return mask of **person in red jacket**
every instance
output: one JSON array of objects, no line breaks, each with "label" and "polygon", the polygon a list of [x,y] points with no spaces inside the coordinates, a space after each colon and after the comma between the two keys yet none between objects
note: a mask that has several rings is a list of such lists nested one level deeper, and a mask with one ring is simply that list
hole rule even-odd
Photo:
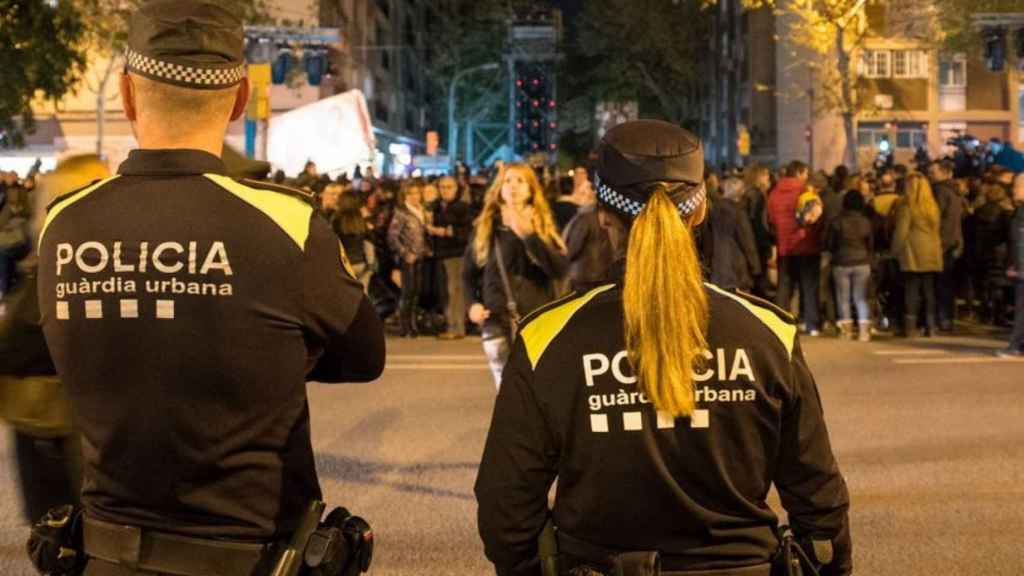
[{"label": "person in red jacket", "polygon": [[768,221],[775,234],[778,253],[778,289],[776,295],[776,304],[787,311],[790,307],[794,283],[799,287],[800,299],[800,318],[810,336],[820,335],[818,291],[823,234],[821,217],[813,222],[798,222],[798,201],[806,190],[809,170],[806,164],[795,160],[788,165],[782,178],[771,192],[768,201]]}]

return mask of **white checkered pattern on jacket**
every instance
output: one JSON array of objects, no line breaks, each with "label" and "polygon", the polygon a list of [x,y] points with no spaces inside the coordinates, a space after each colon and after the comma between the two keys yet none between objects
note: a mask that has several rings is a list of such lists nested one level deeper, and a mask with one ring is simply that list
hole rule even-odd
[{"label": "white checkered pattern on jacket", "polygon": [[190,67],[154,59],[141,54],[129,48],[125,50],[129,68],[144,74],[179,83],[201,87],[228,87],[237,84],[245,75],[245,65],[224,69]]},{"label": "white checkered pattern on jacket", "polygon": [[[625,196],[602,182],[599,175],[595,175],[594,185],[598,199],[621,213],[634,217],[638,217],[646,204]],[[700,189],[688,199],[678,205],[679,212],[684,217],[693,214],[706,200],[706,189],[702,184]]]}]

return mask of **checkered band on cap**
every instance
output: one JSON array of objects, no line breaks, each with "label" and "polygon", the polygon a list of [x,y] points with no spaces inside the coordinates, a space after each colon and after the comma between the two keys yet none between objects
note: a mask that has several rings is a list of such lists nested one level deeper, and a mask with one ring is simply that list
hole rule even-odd
[{"label": "checkered band on cap", "polygon": [[127,65],[130,70],[152,78],[183,86],[197,88],[226,88],[238,84],[245,76],[245,65],[228,68],[200,68],[192,66],[187,66],[159,60],[143,55],[127,47],[126,52]]},{"label": "checkered band on cap", "polygon": [[[645,206],[643,202],[625,196],[601,181],[600,175],[596,173],[594,184],[597,196],[600,202],[623,214],[634,218],[639,216]],[[681,215],[685,217],[694,213],[706,200],[706,189],[702,184],[697,192],[684,201],[678,204],[678,209]]]}]

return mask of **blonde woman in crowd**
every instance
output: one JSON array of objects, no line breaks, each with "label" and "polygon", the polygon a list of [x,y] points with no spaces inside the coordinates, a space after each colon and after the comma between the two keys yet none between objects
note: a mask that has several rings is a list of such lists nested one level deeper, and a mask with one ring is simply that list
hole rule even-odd
[{"label": "blonde woman in crowd", "polygon": [[463,277],[470,320],[481,326],[484,347],[496,385],[500,384],[501,372],[508,357],[512,338],[522,317],[555,298],[555,282],[565,276],[568,266],[565,244],[559,234],[541,186],[532,168],[524,164],[510,164],[501,170],[486,195],[484,207],[474,224],[474,230],[466,251]]},{"label": "blonde woman in crowd", "polygon": [[937,328],[937,305],[935,287],[936,274],[943,270],[943,257],[940,232],[940,210],[932,192],[928,179],[924,175],[915,172],[908,175],[905,186],[905,195],[894,203],[892,217],[895,225],[891,251],[898,261],[900,269],[904,276],[905,300],[904,332],[907,337],[918,336],[918,322],[923,297],[926,336],[932,336]]}]

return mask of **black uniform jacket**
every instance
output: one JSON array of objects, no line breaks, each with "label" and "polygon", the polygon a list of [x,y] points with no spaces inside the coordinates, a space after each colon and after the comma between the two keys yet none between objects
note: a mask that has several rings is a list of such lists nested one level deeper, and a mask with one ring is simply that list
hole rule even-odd
[{"label": "black uniform jacket", "polygon": [[370,381],[384,369],[383,329],[348,269],[338,239],[298,190],[226,178],[221,160],[205,152],[184,150],[133,151],[116,176],[60,198],[50,207],[40,243],[39,292],[44,332],[62,381],[67,385],[83,440],[84,485],[82,499],[88,513],[99,520],[195,536],[249,541],[274,539],[293,530],[308,501],[321,495],[314,464],[305,381]]},{"label": "black uniform jacket", "polygon": [[611,285],[556,302],[533,314],[522,329],[504,373],[475,489],[479,505],[479,528],[488,558],[496,565],[498,575],[536,574],[536,539],[548,516],[548,492],[553,479],[558,478],[553,520],[559,530],[578,540],[610,550],[659,550],[663,556],[663,567],[672,570],[707,570],[767,563],[775,550],[777,517],[765,502],[774,482],[796,534],[834,542],[835,560],[823,574],[848,574],[851,567],[847,488],[832,453],[816,385],[804,361],[791,317],[767,303],[707,285],[711,315],[706,367],[695,371],[696,410],[691,418],[674,419],[656,411],[638,387],[625,354],[621,286]]}]

